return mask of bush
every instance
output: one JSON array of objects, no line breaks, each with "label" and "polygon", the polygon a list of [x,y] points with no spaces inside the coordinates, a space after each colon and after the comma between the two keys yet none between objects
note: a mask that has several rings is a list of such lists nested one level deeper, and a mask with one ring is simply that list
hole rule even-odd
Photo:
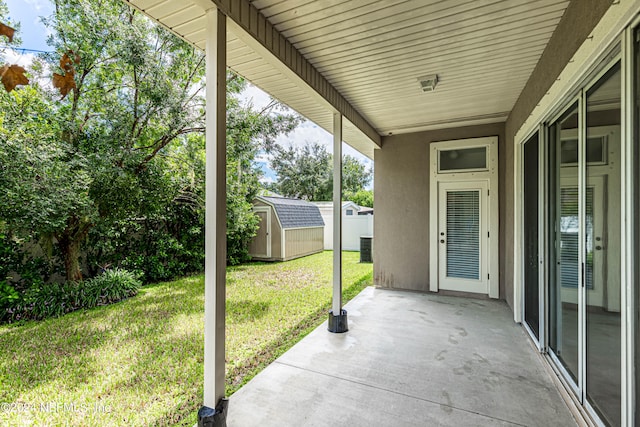
[{"label": "bush", "polygon": [[17,303],[20,299],[20,295],[13,286],[12,286],[5,281],[0,281],[0,312],[5,310],[11,307]]},{"label": "bush", "polygon": [[141,278],[144,283],[163,281],[193,273],[202,272],[204,267],[204,219],[184,206],[177,206],[164,217],[121,221],[114,224],[101,224],[90,233],[87,257],[89,272],[95,274],[100,266],[109,265],[121,267],[127,270],[141,272]]},{"label": "bush", "polygon": [[[9,322],[28,319],[37,320],[52,317],[59,317],[69,312],[84,308],[86,309],[102,305],[110,304],[132,296],[136,295],[141,285],[140,279],[134,274],[128,271],[120,269],[108,270],[96,277],[82,282],[69,282],[61,284],[54,283],[38,286],[34,286],[27,290],[25,294],[12,299],[5,298],[0,301],[9,301],[4,308],[2,320]],[[3,292],[2,284],[0,281],[0,292]]]},{"label": "bush", "polygon": [[132,296],[136,295],[141,285],[141,281],[135,274],[123,269],[115,268],[106,271],[98,276],[85,282],[82,290],[83,298],[83,307],[87,308],[100,305],[110,304]]}]

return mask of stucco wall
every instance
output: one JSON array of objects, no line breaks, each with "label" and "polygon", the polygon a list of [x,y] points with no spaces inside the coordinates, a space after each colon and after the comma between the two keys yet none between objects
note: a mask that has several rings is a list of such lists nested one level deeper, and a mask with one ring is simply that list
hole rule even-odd
[{"label": "stucco wall", "polygon": [[[504,124],[490,124],[383,137],[383,148],[375,152],[375,172],[374,273],[376,286],[424,291],[429,290],[429,196],[429,146],[431,142],[490,136],[499,136],[499,181],[500,226],[502,235],[502,220],[504,208],[504,163],[501,159],[504,146]],[[501,237],[500,242],[500,253],[502,259],[504,243]],[[501,283],[503,283],[503,270],[501,265]],[[501,296],[505,294],[501,286]]]},{"label": "stucco wall", "polygon": [[573,0],[569,5],[550,40],[538,63],[510,114],[505,126],[506,142],[502,157],[505,166],[506,178],[503,192],[506,209],[503,221],[505,227],[501,231],[504,244],[501,270],[501,279],[504,284],[506,302],[513,308],[513,271],[514,261],[513,257],[514,249],[514,186],[514,136],[578,49],[611,5],[611,0]]}]

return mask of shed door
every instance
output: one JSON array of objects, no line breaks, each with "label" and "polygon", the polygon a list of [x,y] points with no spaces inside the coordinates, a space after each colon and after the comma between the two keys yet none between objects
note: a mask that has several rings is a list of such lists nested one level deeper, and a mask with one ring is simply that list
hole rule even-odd
[{"label": "shed door", "polygon": [[271,256],[271,220],[270,209],[265,207],[257,207],[253,210],[259,219],[259,227],[256,235],[253,239],[251,245],[250,252],[253,257],[270,258]]}]

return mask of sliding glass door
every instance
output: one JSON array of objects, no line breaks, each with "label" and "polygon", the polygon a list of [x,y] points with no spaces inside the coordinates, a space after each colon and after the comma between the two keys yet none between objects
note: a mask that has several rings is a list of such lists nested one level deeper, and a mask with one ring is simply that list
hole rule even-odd
[{"label": "sliding glass door", "polygon": [[549,347],[573,382],[577,390],[580,385],[579,356],[580,339],[579,334],[579,235],[580,229],[578,175],[579,143],[578,144],[579,103],[575,102],[549,128],[549,163],[548,167],[549,195],[548,201],[549,233],[549,275],[548,279],[549,293]]},{"label": "sliding glass door", "polygon": [[621,421],[621,200],[621,142],[620,138],[621,110],[621,76],[619,63],[603,75],[586,93],[585,175],[586,207],[584,222],[584,259],[585,281],[584,291],[585,307],[585,349],[586,399],[603,421],[610,425],[620,425]]},{"label": "sliding glass door", "polygon": [[[607,425],[621,425],[621,217],[621,81],[620,64],[616,63],[603,72],[576,99],[569,107],[548,125],[547,173],[547,249],[549,254],[547,276],[549,336],[548,345],[551,354],[582,403]],[[525,298],[531,298],[531,304],[538,304],[537,296],[529,295],[525,284]]]}]

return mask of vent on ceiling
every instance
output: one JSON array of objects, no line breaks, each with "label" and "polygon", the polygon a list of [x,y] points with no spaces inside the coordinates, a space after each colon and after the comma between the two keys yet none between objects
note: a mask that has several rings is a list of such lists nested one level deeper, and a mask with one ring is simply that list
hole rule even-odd
[{"label": "vent on ceiling", "polygon": [[420,77],[417,79],[423,92],[430,92],[434,91],[436,86],[438,82],[438,76],[435,74],[431,75]]}]

